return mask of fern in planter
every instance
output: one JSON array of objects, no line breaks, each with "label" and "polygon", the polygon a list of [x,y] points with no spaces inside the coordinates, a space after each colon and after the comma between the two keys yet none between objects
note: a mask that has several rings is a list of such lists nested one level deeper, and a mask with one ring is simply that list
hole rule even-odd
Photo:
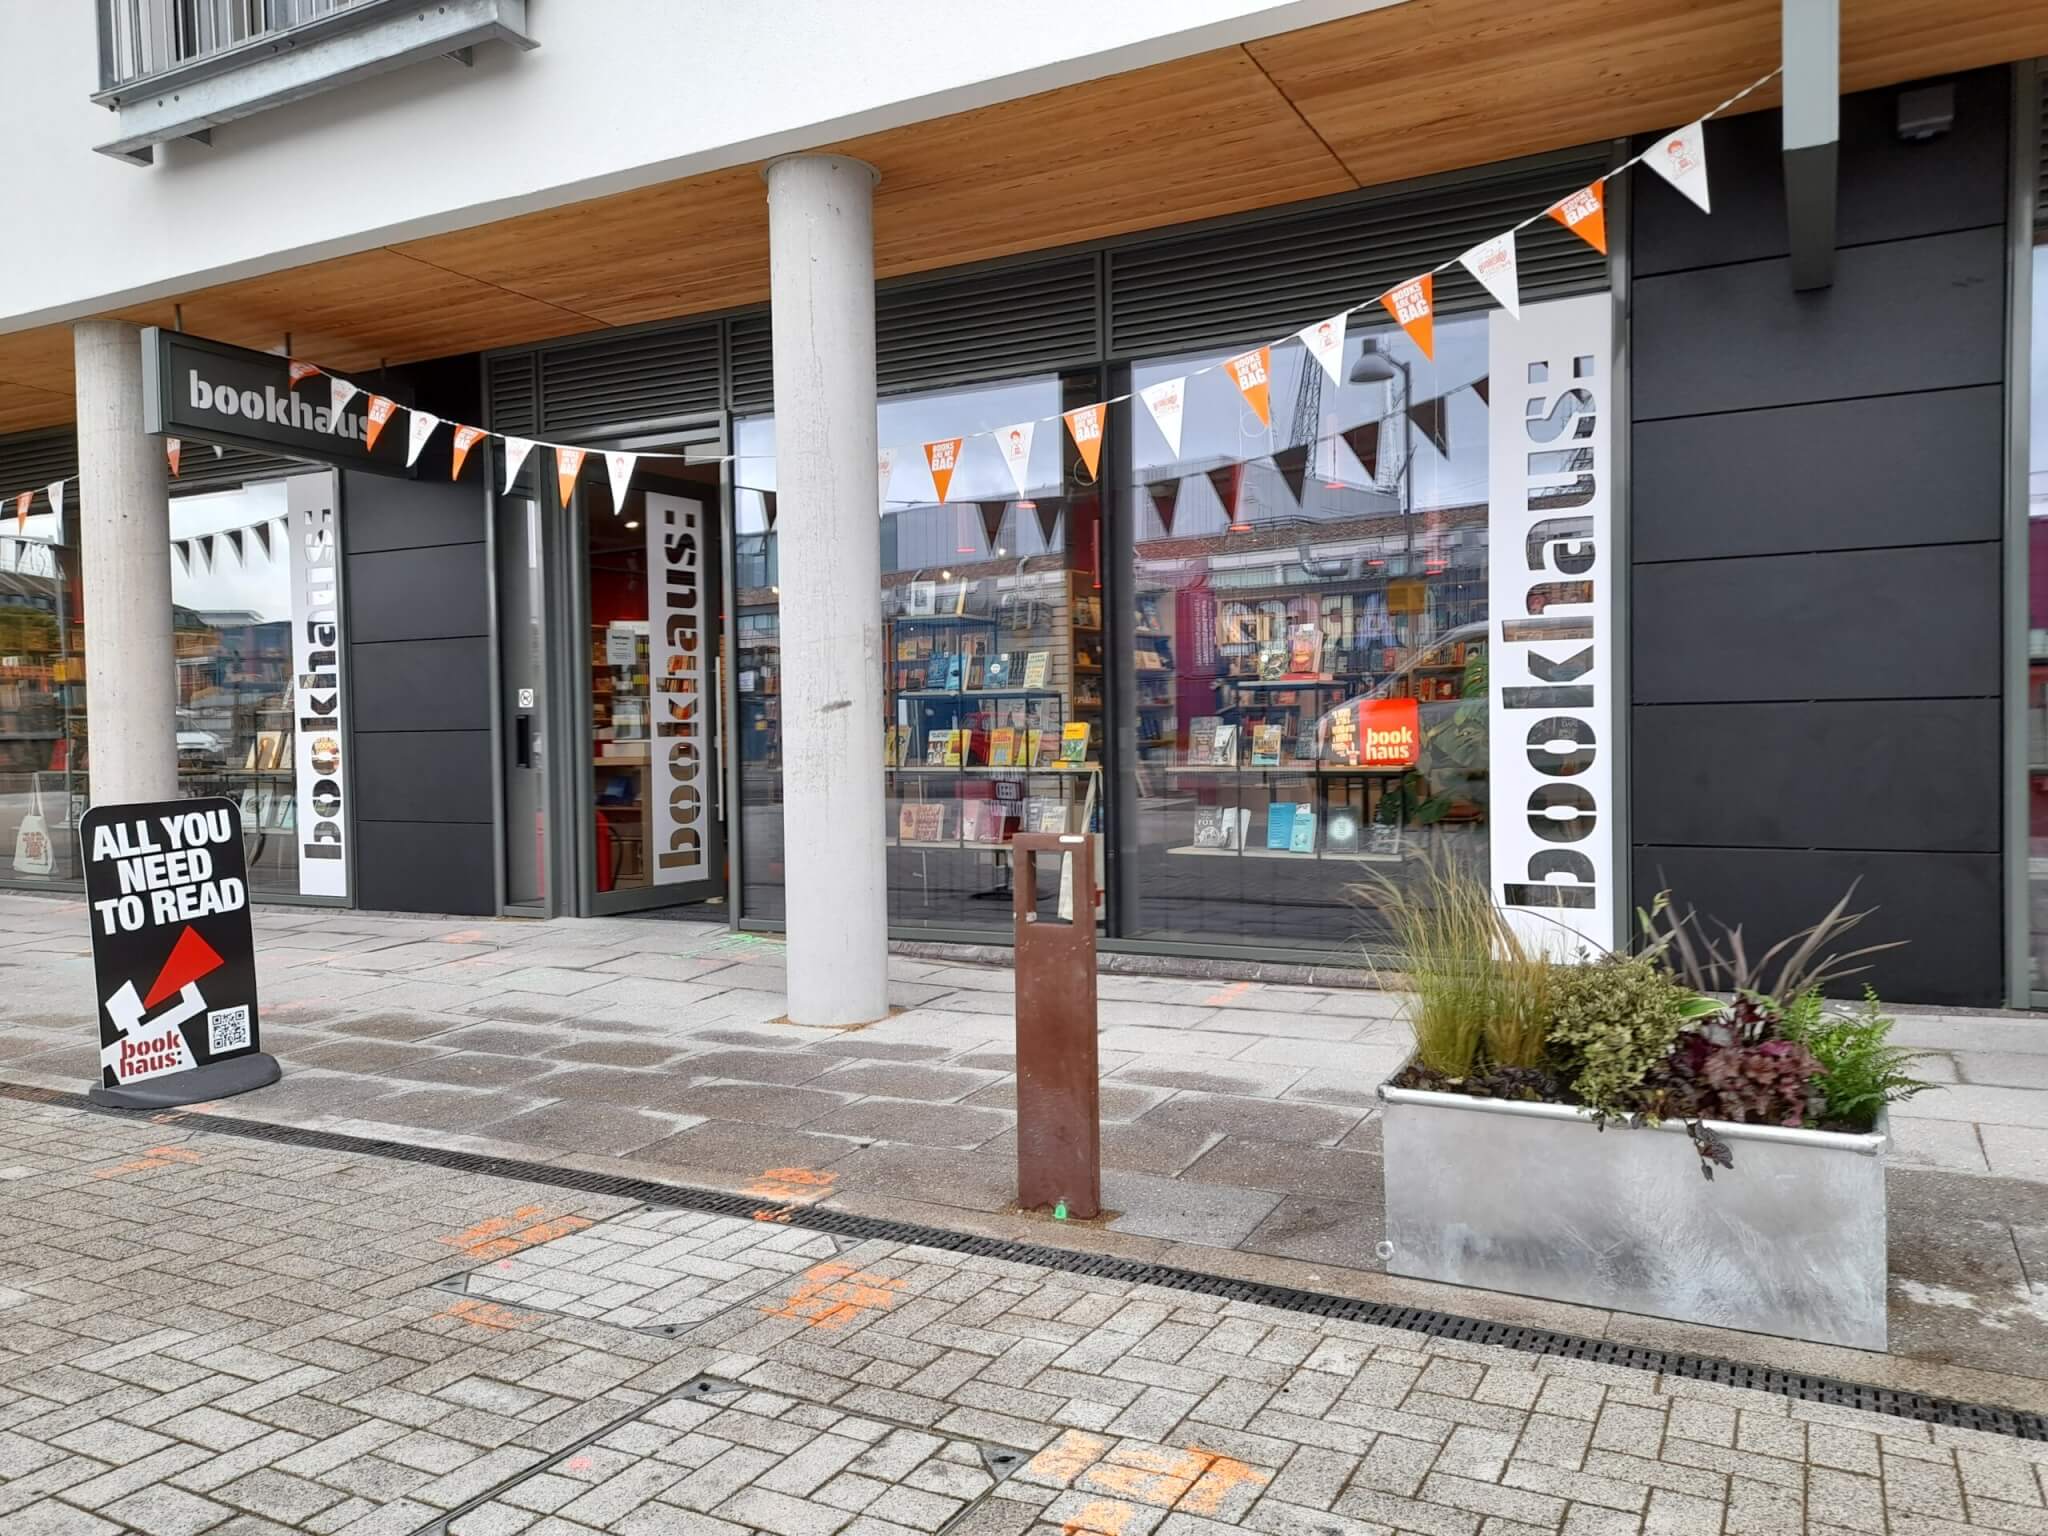
[{"label": "fern in planter", "polygon": [[1829,1012],[1821,1006],[1818,991],[1808,991],[1785,1010],[1785,1033],[1801,1042],[1818,1063],[1813,1114],[1823,1128],[1868,1132],[1885,1104],[1906,1100],[1936,1085],[1912,1076],[1908,1069],[1923,1053],[1888,1043],[1894,1020],[1884,1013],[1876,990],[1866,985],[1862,1006],[1850,1013]]}]

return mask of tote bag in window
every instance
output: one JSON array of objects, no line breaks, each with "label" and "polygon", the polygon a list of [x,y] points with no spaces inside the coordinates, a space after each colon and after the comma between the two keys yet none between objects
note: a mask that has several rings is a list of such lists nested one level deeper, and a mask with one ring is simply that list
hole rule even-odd
[{"label": "tote bag in window", "polygon": [[32,809],[22,820],[17,832],[12,868],[19,874],[40,877],[49,877],[54,867],[53,847],[42,805],[41,791],[38,785],[33,792]]}]

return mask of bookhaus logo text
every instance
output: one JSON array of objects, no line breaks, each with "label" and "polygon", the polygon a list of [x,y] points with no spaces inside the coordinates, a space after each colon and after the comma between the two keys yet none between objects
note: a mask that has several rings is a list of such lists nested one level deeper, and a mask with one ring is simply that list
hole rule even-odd
[{"label": "bookhaus logo text", "polygon": [[685,499],[649,493],[646,516],[649,570],[659,573],[651,594],[649,649],[650,718],[653,725],[654,781],[648,792],[659,797],[654,884],[671,884],[701,875],[704,863],[705,729],[705,667],[702,643],[701,507]]},{"label": "bookhaus logo text", "polygon": [[237,387],[204,379],[196,367],[187,367],[188,401],[192,410],[210,412],[222,417],[331,435],[362,442],[365,434],[364,415],[350,410],[337,414],[317,401],[268,383],[261,389]]},{"label": "bookhaus logo text", "polygon": [[1491,859],[1495,898],[1521,936],[1558,954],[1615,944],[1612,736],[1609,424],[1610,300],[1595,295],[1525,307],[1520,320],[1500,311],[1490,317],[1490,373],[1498,392],[1490,423],[1490,613],[1496,639],[1489,662],[1492,778]]}]

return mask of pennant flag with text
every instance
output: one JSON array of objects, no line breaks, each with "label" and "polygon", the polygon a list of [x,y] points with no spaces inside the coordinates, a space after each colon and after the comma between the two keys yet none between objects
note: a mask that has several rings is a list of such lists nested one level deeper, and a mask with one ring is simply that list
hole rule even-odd
[{"label": "pennant flag with text", "polygon": [[[46,493],[51,505],[52,513],[61,520],[64,500],[65,482],[61,479],[48,485]],[[61,531],[57,536],[61,538]]]},{"label": "pennant flag with text", "polygon": [[360,392],[359,387],[346,379],[330,376],[330,417],[337,422],[355,395]]},{"label": "pennant flag with text", "polygon": [[1644,157],[1644,162],[1707,214],[1711,213],[1703,122],[1697,121],[1668,135],[1649,150]]},{"label": "pennant flag with text", "polygon": [[892,447],[879,449],[877,462],[878,478],[878,509],[885,508],[887,503],[889,486],[892,479],[896,453],[896,449]]},{"label": "pennant flag with text", "polygon": [[1390,316],[1396,320],[1427,358],[1433,360],[1433,274],[1426,273],[1398,285],[1381,296],[1380,303]]},{"label": "pennant flag with text", "polygon": [[612,451],[605,454],[615,516],[623,507],[638,456],[629,452]]},{"label": "pennant flag with text", "polygon": [[288,360],[288,389],[295,390],[305,379],[321,375],[325,371],[315,364],[294,360]]},{"label": "pennant flag with text", "polygon": [[1563,199],[1548,210],[1549,216],[1564,227],[1578,235],[1602,255],[1607,254],[1604,206],[1604,183],[1596,181]]},{"label": "pennant flag with text", "polygon": [[1165,439],[1173,457],[1177,459],[1181,450],[1186,378],[1180,377],[1157,382],[1140,390],[1140,396]]},{"label": "pennant flag with text", "polygon": [[1020,498],[1029,498],[1029,461],[1037,423],[1028,421],[997,429],[995,436]]},{"label": "pennant flag with text", "polygon": [[556,446],[555,450],[557,462],[559,499],[564,509],[568,506],[572,498],[576,482],[586,456],[586,449]]},{"label": "pennant flag with text", "polygon": [[408,468],[414,465],[427,442],[441,423],[437,416],[414,409],[409,412],[409,440],[406,462]]},{"label": "pennant flag with text", "polygon": [[1089,480],[1094,480],[1097,476],[1102,443],[1104,404],[1094,404],[1064,413],[1064,421],[1086,469]]},{"label": "pennant flag with text", "polygon": [[1460,262],[1512,316],[1519,318],[1519,289],[1516,235],[1511,230],[1470,248],[1459,257]]},{"label": "pennant flag with text", "polygon": [[489,435],[484,429],[458,424],[454,428],[451,480],[459,479],[469,452],[474,445]]},{"label": "pennant flag with text", "polygon": [[1310,355],[1324,370],[1333,384],[1341,384],[1340,374],[1348,319],[1348,310],[1296,332]]},{"label": "pennant flag with text", "polygon": [[19,494],[16,499],[17,534],[25,532],[30,506],[35,492],[27,491]]},{"label": "pennant flag with text", "polygon": [[170,475],[174,479],[179,476],[182,456],[182,440],[176,437],[166,437],[165,442],[166,459]]},{"label": "pennant flag with text", "polygon": [[396,402],[378,395],[371,395],[368,405],[368,419],[365,442],[367,451],[374,452],[383,428],[397,408]]},{"label": "pennant flag with text", "polygon": [[506,462],[503,493],[509,495],[515,482],[534,446],[533,440],[508,436],[502,438],[505,446]]},{"label": "pennant flag with text", "polygon": [[1233,380],[1263,426],[1271,426],[1269,390],[1271,346],[1262,346],[1227,360],[1227,368]]},{"label": "pennant flag with text", "polygon": [[963,438],[956,437],[925,443],[923,449],[939,502],[944,503],[957,466]]}]

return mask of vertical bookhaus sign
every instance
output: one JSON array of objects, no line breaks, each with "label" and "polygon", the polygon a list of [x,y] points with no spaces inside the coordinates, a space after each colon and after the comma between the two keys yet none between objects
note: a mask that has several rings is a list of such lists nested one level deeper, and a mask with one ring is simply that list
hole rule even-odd
[{"label": "vertical bookhaus sign", "polygon": [[[94,806],[81,819],[87,903],[90,910],[101,1052],[96,1101],[130,1105],[194,1102],[275,1079],[275,1063],[260,1053],[258,1008],[240,812],[228,798]],[[217,1069],[247,1057],[262,1070],[228,1073]],[[170,1080],[191,1078],[190,1093]]]},{"label": "vertical bookhaus sign", "polygon": [[702,507],[692,500],[651,493],[646,496],[646,535],[650,593],[650,778],[647,791],[653,810],[653,884],[663,885],[701,878],[705,875],[708,699],[703,633]]},{"label": "vertical bookhaus sign", "polygon": [[1612,542],[1611,298],[1600,294],[1525,306],[1519,319],[1503,311],[1490,316],[1490,607],[1491,877],[1495,901],[1519,934],[1555,954],[1600,953],[1619,944],[1613,765],[1615,731]]}]

